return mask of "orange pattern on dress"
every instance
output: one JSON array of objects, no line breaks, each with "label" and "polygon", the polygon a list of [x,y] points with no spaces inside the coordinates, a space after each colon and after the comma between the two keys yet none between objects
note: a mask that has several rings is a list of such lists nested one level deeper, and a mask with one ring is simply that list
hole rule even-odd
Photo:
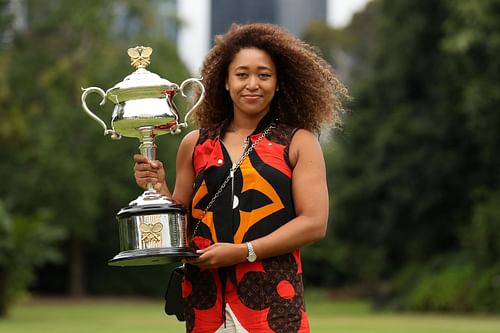
[{"label": "orange pattern on dress", "polygon": [[194,208],[208,193],[207,186],[204,180],[199,189],[195,194],[193,199],[192,210],[191,215],[197,219],[201,219],[201,222],[206,225],[209,229],[214,243],[217,243],[217,237],[215,229],[215,226],[213,222],[213,212],[209,211],[204,215],[204,211],[200,209]]},{"label": "orange pattern on dress", "polygon": [[271,202],[270,204],[253,210],[249,212],[247,212],[240,210],[240,224],[234,236],[234,243],[241,243],[247,231],[255,224],[260,222],[264,218],[284,208],[284,206],[278,194],[275,190],[254,168],[247,157],[243,162],[240,167],[242,174],[243,184],[241,192],[242,194],[250,190],[257,190],[266,196]]}]

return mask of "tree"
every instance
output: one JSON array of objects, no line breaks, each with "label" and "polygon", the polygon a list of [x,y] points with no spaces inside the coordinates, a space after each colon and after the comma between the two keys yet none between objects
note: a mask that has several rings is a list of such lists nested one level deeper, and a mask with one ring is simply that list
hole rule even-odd
[{"label": "tree", "polygon": [[0,318],[8,315],[8,310],[17,297],[25,292],[27,288],[34,278],[33,274],[34,268],[38,267],[50,261],[55,262],[61,259],[60,253],[56,249],[56,242],[60,240],[63,236],[62,228],[54,228],[48,225],[48,216],[42,212],[28,218],[16,217],[12,218],[5,208],[2,202],[0,202],[0,238],[2,241],[0,244]]},{"label": "tree", "polygon": [[[140,193],[132,178],[132,154],[138,151],[138,140],[124,139],[118,143],[102,137],[102,129],[84,114],[80,106],[81,87],[96,86],[108,89],[132,72],[126,52],[128,48],[137,44],[152,45],[154,49],[151,72],[168,73],[170,81],[178,82],[188,76],[173,47],[160,31],[160,25],[155,25],[153,10],[147,4],[135,5],[133,1],[93,1],[30,1],[26,2],[27,26],[25,30],[17,31],[12,40],[2,51],[5,61],[10,64],[6,69],[0,99],[3,121],[0,133],[0,153],[10,159],[0,165],[0,177],[3,181],[0,196],[19,215],[32,216],[39,208],[50,212],[50,225],[61,227],[66,231],[66,239],[60,247],[68,256],[64,269],[68,274],[68,288],[73,295],[83,295],[87,286],[84,278],[92,272],[85,272],[86,258],[89,254],[106,258],[118,250],[118,234],[114,214]],[[116,22],[117,6],[128,11],[128,19],[134,18],[136,29],[132,32],[113,29],[112,22]],[[173,160],[179,137],[167,140],[158,139],[161,153]],[[111,117],[111,103],[102,108],[98,106],[98,97],[89,98],[90,105],[109,125]]]},{"label": "tree", "polygon": [[[463,288],[468,278],[487,281],[499,270],[492,263],[497,252],[495,244],[498,240],[498,210],[493,208],[498,199],[500,161],[497,153],[500,142],[498,128],[500,114],[496,111],[500,94],[496,88],[500,73],[498,57],[500,33],[498,12],[500,2],[496,0],[476,2],[426,1],[372,1],[365,12],[358,15],[344,34],[360,39],[358,32],[370,30],[372,38],[354,46],[344,43],[343,50],[353,58],[350,81],[353,100],[343,133],[335,135],[336,141],[328,155],[329,181],[332,191],[332,217],[330,232],[331,250],[323,253],[335,253],[336,274],[346,283],[360,283],[378,289],[391,281],[393,292],[400,296],[424,285],[424,277],[415,273],[442,274],[439,283],[445,284],[450,275],[457,277],[457,288]],[[475,259],[480,252],[485,264],[480,267]],[[482,289],[482,294],[495,294],[492,289]],[[434,304],[426,299],[422,309]],[[458,309],[447,303],[445,309]],[[460,269],[460,265],[473,268],[470,270]],[[468,309],[477,308],[474,304],[467,304]]]}]

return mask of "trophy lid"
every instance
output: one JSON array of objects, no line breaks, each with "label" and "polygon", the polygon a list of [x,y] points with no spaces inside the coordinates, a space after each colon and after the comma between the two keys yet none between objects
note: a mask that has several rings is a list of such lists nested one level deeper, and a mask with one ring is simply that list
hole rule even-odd
[{"label": "trophy lid", "polygon": [[150,47],[139,46],[127,49],[131,60],[131,65],[138,69],[129,75],[122,81],[118,83],[107,91],[106,94],[110,100],[117,104],[128,100],[146,98],[164,98],[166,93],[175,92],[178,90],[178,85],[160,77],[160,76],[147,70],[146,66],[150,64],[150,56],[154,50]]}]

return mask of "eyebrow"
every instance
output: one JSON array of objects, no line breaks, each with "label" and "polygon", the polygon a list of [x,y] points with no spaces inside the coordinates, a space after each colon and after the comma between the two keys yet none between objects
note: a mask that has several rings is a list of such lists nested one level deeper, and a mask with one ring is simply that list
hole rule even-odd
[{"label": "eyebrow", "polygon": [[[272,68],[267,66],[258,66],[257,69],[260,70],[267,70],[272,71]],[[249,67],[250,66],[242,65],[237,67],[233,70],[244,69],[248,69]]]}]

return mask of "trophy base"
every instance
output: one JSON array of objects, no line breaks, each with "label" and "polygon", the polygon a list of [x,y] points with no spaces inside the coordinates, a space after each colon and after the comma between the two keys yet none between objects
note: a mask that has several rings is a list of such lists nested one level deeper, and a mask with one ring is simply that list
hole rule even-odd
[{"label": "trophy base", "polygon": [[123,251],[119,253],[114,257],[108,261],[108,265],[113,266],[127,267],[130,266],[139,266],[162,265],[176,262],[180,262],[182,258],[191,258],[199,256],[194,249],[188,249],[182,248],[178,249],[174,248],[160,248],[158,249],[149,249],[139,250]]},{"label": "trophy base", "polygon": [[120,252],[107,263],[112,266],[136,266],[159,265],[178,262],[187,257],[197,257],[196,249],[191,246],[188,241],[187,218],[186,210],[179,205],[163,197],[161,198],[146,199],[138,204],[128,206],[121,209],[116,216],[118,222],[120,238]]}]

